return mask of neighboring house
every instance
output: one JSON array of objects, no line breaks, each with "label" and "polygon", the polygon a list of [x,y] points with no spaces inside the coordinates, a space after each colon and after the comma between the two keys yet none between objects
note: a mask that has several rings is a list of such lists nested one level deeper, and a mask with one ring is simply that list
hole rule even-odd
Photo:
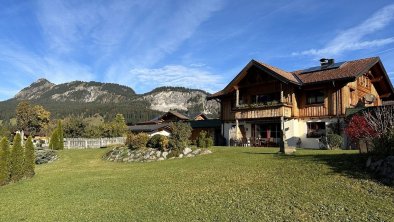
[{"label": "neighboring house", "polygon": [[148,121],[139,123],[135,125],[128,127],[130,131],[137,133],[142,132],[149,134],[151,136],[158,134],[169,136],[171,135],[170,122],[188,122],[192,128],[192,133],[191,140],[196,140],[200,132],[204,129],[214,140],[216,145],[220,145],[222,140],[220,133],[221,125],[221,121],[218,119],[209,119],[206,115],[202,113],[190,115],[192,116],[192,118],[175,111],[168,111],[168,112],[160,116]]},{"label": "neighboring house", "polygon": [[176,122],[180,121],[184,122],[189,120],[189,117],[175,111],[170,111],[166,113],[151,120],[144,122],[137,123],[136,125],[130,126],[128,128],[131,132],[138,133],[143,132],[149,134],[149,136],[152,136],[158,134],[166,136],[168,136],[171,134],[171,130],[169,126],[170,122]]},{"label": "neighboring house", "polygon": [[348,108],[371,106],[380,106],[385,101],[393,100],[394,96],[393,87],[381,61],[379,57],[375,57],[351,61],[335,63],[333,59],[320,59],[321,66],[290,72],[254,60],[250,61],[242,71],[222,90],[208,97],[208,99],[215,99],[220,101],[221,105],[222,134],[230,145],[231,139],[257,146],[276,146],[285,141],[289,146],[311,148],[319,148],[318,138],[324,136],[330,131],[334,131],[341,128]]}]

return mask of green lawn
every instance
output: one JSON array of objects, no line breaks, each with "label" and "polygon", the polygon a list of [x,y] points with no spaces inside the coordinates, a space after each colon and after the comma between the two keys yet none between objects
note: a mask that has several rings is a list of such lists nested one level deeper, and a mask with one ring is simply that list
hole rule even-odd
[{"label": "green lawn", "polygon": [[394,189],[370,180],[360,166],[363,162],[354,151],[331,151],[299,150],[295,156],[281,156],[276,154],[277,149],[263,148],[213,148],[214,154],[187,159],[170,160],[159,162],[125,164],[102,161],[101,156],[109,149],[83,150],[67,150],[60,152],[60,160],[50,164],[37,166],[35,177],[18,183],[0,187],[0,221],[224,221],[394,221]]}]

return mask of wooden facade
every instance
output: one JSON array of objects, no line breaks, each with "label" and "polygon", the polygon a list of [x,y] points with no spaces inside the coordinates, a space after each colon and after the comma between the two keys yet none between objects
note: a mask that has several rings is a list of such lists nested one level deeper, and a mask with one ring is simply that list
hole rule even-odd
[{"label": "wooden facade", "polygon": [[[352,79],[327,81],[321,83],[299,86],[289,83],[284,82],[261,70],[251,67],[243,77],[244,78],[232,86],[232,91],[220,97],[221,107],[221,119],[226,122],[242,120],[278,117],[297,118],[320,117],[344,117],[347,108],[353,108],[357,106],[378,106],[382,104],[382,95],[378,93],[376,86],[376,82],[384,80],[376,68],[371,68],[360,75]],[[315,97],[319,102],[308,103],[308,94],[319,92],[324,99]],[[261,104],[256,98],[260,95],[264,95],[271,100]],[[366,94],[373,98],[373,101],[365,101]]]}]

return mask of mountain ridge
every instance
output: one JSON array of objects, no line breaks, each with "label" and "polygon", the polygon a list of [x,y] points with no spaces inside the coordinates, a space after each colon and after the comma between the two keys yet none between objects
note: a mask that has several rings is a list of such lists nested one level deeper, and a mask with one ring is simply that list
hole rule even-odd
[{"label": "mountain ridge", "polygon": [[[193,113],[205,113],[212,116],[217,116],[219,111],[219,104],[215,101],[207,101],[206,98],[210,94],[204,90],[170,86],[158,87],[146,93],[138,94],[130,87],[114,83],[104,83],[92,81],[88,82],[78,80],[60,84],[55,84],[45,79],[39,79],[20,91],[12,98],[6,101],[0,102],[0,110],[9,110],[7,115],[0,115],[0,120],[5,118],[1,116],[12,116],[11,109],[20,101],[26,100],[35,104],[41,104],[45,107],[50,107],[50,111],[57,116],[63,116],[69,113],[73,113],[77,114],[86,113],[90,114],[96,111],[101,114],[105,115],[117,112],[131,116],[129,122],[134,122],[138,120],[148,120],[154,113],[175,110],[188,114]],[[152,114],[148,115],[143,112]]]}]

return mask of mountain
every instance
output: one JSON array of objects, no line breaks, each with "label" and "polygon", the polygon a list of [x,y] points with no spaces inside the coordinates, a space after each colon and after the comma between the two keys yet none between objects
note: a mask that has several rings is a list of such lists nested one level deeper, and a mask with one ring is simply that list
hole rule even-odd
[{"label": "mountain", "polygon": [[212,116],[217,116],[219,111],[219,104],[215,101],[206,101],[206,97],[210,94],[200,89],[189,89],[181,87],[160,87],[144,94],[136,94],[134,90],[130,87],[112,83],[89,82],[75,81],[56,85],[45,79],[40,79],[18,92],[12,99],[6,101],[0,102],[0,119],[8,119],[14,116],[16,106],[20,101],[27,100],[34,104],[38,104],[42,105],[51,112],[54,117],[63,117],[69,115],[91,115],[98,113],[104,116],[110,116],[119,113],[124,114],[127,122],[134,123],[150,119],[163,112],[170,110],[176,110],[186,114],[199,113],[203,112]]}]

